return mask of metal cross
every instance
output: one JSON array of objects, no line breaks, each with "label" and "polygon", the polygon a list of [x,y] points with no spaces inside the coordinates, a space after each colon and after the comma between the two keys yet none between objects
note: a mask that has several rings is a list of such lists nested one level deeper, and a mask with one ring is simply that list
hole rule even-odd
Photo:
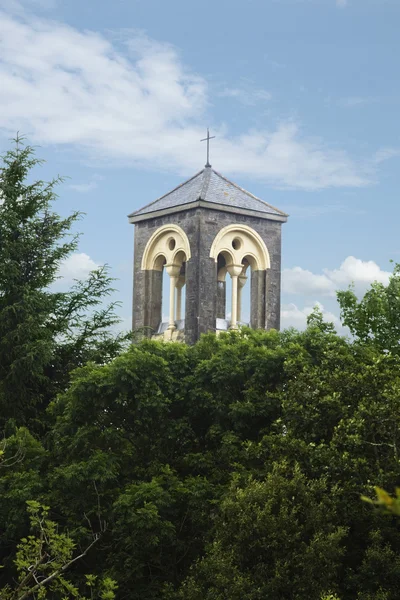
[{"label": "metal cross", "polygon": [[209,162],[209,145],[210,139],[214,139],[215,137],[216,136],[211,136],[211,138],[209,134],[209,130],[207,127],[207,137],[199,141],[202,141],[200,142],[207,141],[207,162],[205,166],[207,167],[211,167],[211,165]]}]

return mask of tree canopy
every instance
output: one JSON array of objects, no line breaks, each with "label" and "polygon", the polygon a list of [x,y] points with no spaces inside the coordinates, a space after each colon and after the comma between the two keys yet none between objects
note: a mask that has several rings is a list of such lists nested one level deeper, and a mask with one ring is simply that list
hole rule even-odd
[{"label": "tree canopy", "polygon": [[118,581],[120,598],[156,599],[285,598],[317,600],[331,592],[343,600],[353,598],[396,598],[400,574],[400,531],[393,519],[361,502],[360,494],[370,495],[375,484],[391,491],[400,478],[397,450],[399,431],[399,358],[340,338],[315,315],[304,333],[243,330],[237,334],[205,335],[195,347],[146,341],[133,346],[107,365],[89,364],[75,371],[69,388],[52,401],[45,415],[51,424],[45,439],[39,440],[21,427],[5,440],[4,460],[20,452],[20,458],[0,475],[1,521],[8,524],[1,542],[4,559],[26,530],[25,501],[34,497],[49,504],[80,547],[85,547],[101,521],[108,523],[94,554],[89,554],[82,565],[73,565],[77,582],[88,572]]}]

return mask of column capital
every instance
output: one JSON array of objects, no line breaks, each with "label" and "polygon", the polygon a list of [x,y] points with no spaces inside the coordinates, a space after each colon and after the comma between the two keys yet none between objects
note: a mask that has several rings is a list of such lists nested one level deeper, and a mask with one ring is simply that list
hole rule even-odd
[{"label": "column capital", "polygon": [[171,264],[166,264],[165,267],[167,274],[171,277],[178,277],[180,273],[181,267],[181,265],[170,263]]},{"label": "column capital", "polygon": [[239,265],[233,264],[227,266],[227,270],[231,277],[237,277],[241,274],[243,269],[243,265],[241,264]]}]

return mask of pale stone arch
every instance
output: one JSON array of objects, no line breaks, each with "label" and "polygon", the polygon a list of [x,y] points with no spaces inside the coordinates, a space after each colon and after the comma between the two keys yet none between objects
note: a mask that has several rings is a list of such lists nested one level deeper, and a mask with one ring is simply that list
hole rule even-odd
[{"label": "pale stone arch", "polygon": [[265,304],[265,275],[270,266],[270,257],[266,244],[258,233],[248,225],[232,224],[221,229],[213,241],[210,252],[210,256],[217,264],[217,318],[221,318],[226,306],[226,276],[228,272],[232,280],[232,295],[230,328],[235,330],[241,321],[242,299],[242,290],[248,279],[248,272],[251,272],[251,316],[250,321],[259,325],[260,319],[256,315],[256,307]]},{"label": "pale stone arch", "polygon": [[258,233],[253,229],[246,225],[233,224],[222,228],[213,241],[210,252],[210,257],[217,262],[218,256],[222,253],[231,257],[231,265],[240,265],[245,257],[248,258],[253,270],[265,270],[270,268],[270,256],[266,244]]},{"label": "pale stone arch", "polygon": [[186,282],[186,263],[191,258],[190,245],[186,234],[181,227],[175,224],[166,224],[157,229],[149,239],[144,250],[140,268],[148,273],[146,292],[146,296],[149,300],[149,305],[157,307],[156,314],[151,320],[161,325],[162,309],[162,273],[164,268],[169,277],[169,308],[168,327],[164,334],[165,339],[172,339],[172,335],[176,328],[176,323],[182,320],[182,290]]},{"label": "pale stone arch", "polygon": [[190,245],[186,234],[178,225],[172,224],[166,224],[155,231],[148,241],[143,254],[141,265],[141,270],[156,270],[161,271],[164,264],[171,265],[175,264],[176,259],[181,260],[183,252],[186,262],[191,258]]}]

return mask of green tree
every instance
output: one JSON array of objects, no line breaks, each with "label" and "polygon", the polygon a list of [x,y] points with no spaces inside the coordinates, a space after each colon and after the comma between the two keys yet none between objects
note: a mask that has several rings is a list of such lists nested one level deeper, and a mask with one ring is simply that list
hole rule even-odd
[{"label": "green tree", "polygon": [[232,598],[257,598],[259,594],[301,600],[333,596],[345,600],[397,600],[400,581],[400,534],[395,518],[360,502],[360,494],[370,495],[374,485],[393,490],[400,478],[398,454],[400,423],[400,356],[382,351],[377,345],[342,338],[315,312],[304,332],[249,331],[205,336],[193,347],[144,340],[106,364],[89,363],[75,371],[69,385],[51,402],[46,413],[48,433],[39,441],[23,427],[7,431],[0,480],[1,557],[4,564],[1,585],[12,584],[12,563],[16,540],[27,536],[24,501],[34,498],[53,508],[54,520],[83,549],[90,541],[90,524],[107,521],[107,529],[96,545],[96,551],[70,566],[69,582],[82,591],[88,571],[99,578],[105,573],[119,583],[119,597],[146,600],[176,600],[188,594]]},{"label": "green tree", "polygon": [[392,496],[387,492],[381,488],[376,486],[375,489],[376,495],[376,499],[372,499],[363,495],[362,498],[363,500],[369,503],[382,508],[388,512],[400,517],[400,489],[398,486],[395,490],[395,497]]},{"label": "green tree", "polygon": [[212,540],[203,559],[199,560],[181,589],[181,600],[242,600],[262,600],[266,598],[280,598],[302,600],[320,600],[322,594],[335,584],[345,549],[346,528],[337,526],[333,502],[328,498],[326,482],[322,479],[309,482],[296,465],[293,470],[283,463],[273,465],[271,472],[263,479],[259,481],[250,478],[247,482],[235,481],[221,503],[220,510]]},{"label": "green tree", "polygon": [[[400,571],[389,557],[400,550],[400,538],[382,514],[373,514],[359,500],[360,492],[368,493],[372,482],[391,487],[400,473],[394,445],[397,428],[399,372],[397,358],[340,337],[315,314],[305,332],[270,332],[245,330],[217,338],[208,334],[194,347],[145,341],[105,366],[90,365],[78,371],[69,390],[50,406],[56,423],[51,432],[49,450],[53,466],[49,480],[49,503],[56,507],[63,519],[78,530],[83,512],[94,520],[100,505],[111,528],[99,547],[93,572],[109,571],[121,586],[121,594],[148,600],[175,598],[192,567],[216,542],[217,523],[223,523],[223,508],[232,496],[232,479],[238,478],[244,496],[250,481],[262,486],[265,501],[276,493],[283,507],[295,496],[293,518],[277,521],[270,515],[276,537],[292,541],[286,547],[289,574],[305,549],[302,539],[329,537],[330,532],[340,532],[330,575],[315,547],[308,569],[315,563],[316,582],[312,593],[315,598],[332,588],[342,600],[353,600],[359,593],[377,593],[387,575],[383,591],[393,600],[400,580]],[[204,591],[204,576],[219,578],[227,561],[229,539],[218,563],[218,553],[210,554],[206,570],[195,569],[193,584]],[[256,580],[237,559],[234,580],[248,587],[229,588],[232,594],[257,593]],[[306,518],[296,503],[302,489],[307,509],[318,514],[326,504],[326,530],[321,518],[313,520],[323,533],[302,528]],[[378,570],[371,569],[367,585],[362,583],[367,569],[371,567],[378,538],[371,539],[370,530],[377,531],[387,550]],[[251,501],[240,504],[243,519],[248,525],[255,518]],[[276,582],[273,562],[265,572],[264,589],[272,589]],[[298,467],[304,482],[293,490],[286,487]],[[270,535],[263,536],[264,553],[271,552],[277,563],[283,559],[269,547]],[[299,578],[299,599],[307,598],[306,579]],[[263,569],[263,553],[254,555],[254,569]],[[286,477],[274,475],[274,464],[286,466]],[[301,517],[296,527],[289,525],[298,511]],[[318,582],[317,572],[324,572],[324,587]]]},{"label": "green tree", "polygon": [[51,210],[56,197],[55,189],[61,178],[46,183],[32,178],[34,169],[42,162],[36,158],[32,147],[24,146],[22,138],[17,138],[14,147],[3,156],[0,171],[0,431],[11,418],[19,425],[36,422],[35,427],[43,428],[42,411],[54,396],[66,387],[71,370],[90,360],[106,361],[121,349],[121,338],[110,335],[109,327],[118,321],[114,311],[115,304],[104,307],[103,301],[112,292],[111,280],[106,266],[93,271],[86,281],[76,283],[71,290],[63,293],[52,289],[61,262],[77,248],[78,237],[71,234],[71,229],[80,215],[76,212],[64,219]]},{"label": "green tree", "polygon": [[[277,493],[283,506],[289,506],[291,497],[301,517],[297,527],[291,528],[291,519],[276,521],[271,515],[276,537],[292,541],[286,547],[289,573],[304,548],[301,541],[312,537],[295,498],[303,488],[306,506],[317,514],[326,503],[327,521],[319,538],[329,537],[329,531],[341,532],[331,573],[316,551],[308,568],[325,573],[325,587],[316,583],[312,593],[317,598],[330,588],[343,600],[353,600],[360,593],[378,594],[380,587],[390,600],[396,598],[400,572],[392,558],[400,549],[400,537],[383,514],[372,514],[360,501],[360,492],[368,493],[372,482],[391,488],[400,474],[396,456],[399,377],[398,358],[381,353],[378,349],[341,338],[315,314],[305,332],[270,332],[246,330],[222,336],[205,335],[195,347],[144,341],[105,366],[89,365],[76,373],[71,388],[51,405],[51,417],[57,421],[49,437],[50,469],[48,501],[77,532],[81,526],[82,513],[95,520],[99,504],[110,527],[99,547],[93,572],[108,571],[121,585],[121,594],[148,600],[173,598],[201,556],[208,555],[207,570],[192,570],[193,585],[204,591],[204,577],[220,577],[228,552],[228,539],[219,563],[217,553],[209,554],[217,538],[217,524],[223,523],[225,501],[232,500],[232,480],[238,482],[244,496],[250,481],[263,486],[266,498]],[[231,594],[257,593],[258,582],[239,559],[233,564],[239,588],[229,587]],[[283,480],[292,478],[298,468],[304,481],[292,495]],[[251,501],[240,505],[244,522],[250,523],[254,517]],[[265,574],[264,590],[277,584],[272,563]],[[387,548],[377,570],[372,565],[381,547]],[[274,464],[285,465],[286,478],[274,475]],[[263,569],[263,553],[254,555],[254,569]],[[299,579],[299,599],[306,598],[305,579]],[[270,536],[262,538],[267,554]],[[270,549],[277,563],[282,559]],[[371,538],[371,528],[379,537]]]},{"label": "green tree", "polygon": [[42,600],[47,598],[63,600],[74,598],[78,600],[87,600],[96,598],[103,600],[113,600],[115,596],[116,584],[111,578],[105,578],[98,580],[97,576],[89,575],[85,576],[89,595],[82,595],[79,590],[67,577],[66,573],[73,564],[84,558],[98,540],[98,535],[94,536],[90,545],[80,552],[76,554],[76,544],[67,534],[58,532],[57,524],[48,518],[49,508],[34,501],[28,501],[27,506],[31,529],[31,534],[21,540],[17,547],[17,551],[14,563],[17,571],[16,583],[12,586],[7,584],[0,592],[0,600],[26,600],[30,598],[36,598]]},{"label": "green tree", "polygon": [[348,327],[354,337],[364,343],[372,343],[382,350],[400,354],[400,264],[395,264],[392,274],[387,285],[377,282],[373,283],[360,301],[352,288],[338,292],[337,296],[341,311],[342,323]]}]

